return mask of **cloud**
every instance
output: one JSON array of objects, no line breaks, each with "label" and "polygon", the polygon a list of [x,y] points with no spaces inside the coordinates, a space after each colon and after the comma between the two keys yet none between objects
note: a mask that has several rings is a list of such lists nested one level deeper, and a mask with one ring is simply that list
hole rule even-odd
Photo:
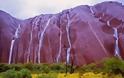
[{"label": "cloud", "polygon": [[[0,10],[6,11],[7,12],[13,15],[17,15],[22,5],[20,4],[19,0],[0,0]],[[18,4],[18,5],[17,6],[17,4]]]},{"label": "cloud", "polygon": [[20,14],[20,15],[23,14],[27,15],[28,17],[31,16],[37,15],[43,13],[41,14],[50,13],[57,13],[65,9],[71,8],[82,4],[87,4],[91,3],[91,0],[84,0],[86,1],[80,0],[36,0],[38,1],[34,0],[25,0],[23,4],[26,6],[22,6],[24,7],[20,10],[22,10]]},{"label": "cloud", "polygon": [[[20,18],[24,18],[22,19],[32,17],[40,14],[53,13],[57,13],[65,9],[71,8],[75,7],[79,5],[91,5],[105,1],[109,1],[107,0],[0,0],[0,10],[3,10],[9,13],[14,16]],[[112,0],[114,1],[118,1],[123,2],[122,0]]]}]

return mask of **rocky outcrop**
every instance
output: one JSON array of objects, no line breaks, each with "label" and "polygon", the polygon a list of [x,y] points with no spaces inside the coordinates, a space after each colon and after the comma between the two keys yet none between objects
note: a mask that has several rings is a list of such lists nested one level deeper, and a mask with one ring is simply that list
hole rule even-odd
[{"label": "rocky outcrop", "polygon": [[114,2],[102,2],[104,3],[97,4],[93,6],[84,5],[76,7],[71,9],[65,10],[60,13],[56,14],[50,14],[42,15],[42,14],[38,16],[24,20],[19,20],[2,11],[0,11],[0,62],[3,63],[26,63],[30,62],[35,63],[54,63],[63,62],[72,63],[76,65],[81,65],[99,61],[107,57],[116,56],[123,60],[124,56],[124,10],[123,12],[124,7],[120,3]]}]

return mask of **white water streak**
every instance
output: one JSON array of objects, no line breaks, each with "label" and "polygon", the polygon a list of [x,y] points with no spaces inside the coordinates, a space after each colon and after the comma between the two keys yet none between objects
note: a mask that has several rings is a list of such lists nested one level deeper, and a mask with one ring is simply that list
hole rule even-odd
[{"label": "white water streak", "polygon": [[110,28],[110,21],[108,19],[107,24]]},{"label": "white water streak", "polygon": [[90,6],[90,10],[93,15],[95,12],[94,13],[93,8],[94,7]]},{"label": "white water streak", "polygon": [[30,34],[30,39],[28,51],[27,59],[27,63],[29,63],[29,61],[31,50],[32,39],[33,33],[32,35],[33,29],[33,27]]},{"label": "white water streak", "polygon": [[9,59],[8,64],[11,64],[12,60],[13,49],[14,45],[16,39],[19,38],[19,34],[21,26],[20,28],[20,24],[19,23],[18,27],[15,32],[14,37],[11,42],[10,50],[9,55]]},{"label": "white water streak", "polygon": [[38,63],[40,63],[40,52],[43,42],[45,32],[48,27],[51,20],[51,18],[49,18],[44,29],[43,30],[40,36],[39,44],[38,51]]},{"label": "white water streak", "polygon": [[31,51],[31,47],[33,34],[33,27],[32,25],[30,36],[29,46],[28,51],[27,59],[27,63],[29,63],[30,55]]},{"label": "white water streak", "polygon": [[69,47],[67,49],[67,57],[66,62],[69,63],[70,59],[70,53],[72,45],[71,47],[70,33],[69,35],[69,33],[70,21],[69,15],[67,15],[67,17],[68,23],[66,27],[67,37],[69,45]]},{"label": "white water streak", "polygon": [[113,35],[115,38],[115,54],[113,54],[121,59],[120,52],[118,44],[118,39],[119,41],[118,37],[118,33],[117,28],[113,28],[114,32],[114,35]]},{"label": "white water streak", "polygon": [[[31,50],[32,42],[33,38],[32,40],[33,36],[33,31],[35,27],[36,26],[37,26],[40,19],[39,15],[38,17],[35,18],[33,22],[32,28],[31,29],[30,38],[28,51],[27,58],[27,62],[28,64],[30,60]],[[36,60],[35,59],[35,61],[36,61]]]},{"label": "white water streak", "polygon": [[59,52],[57,58],[57,63],[58,63],[60,58],[62,45],[61,40],[62,42],[62,31],[60,29],[60,33],[59,44]]},{"label": "white water streak", "polygon": [[12,56],[14,43],[15,43],[15,40],[12,40],[11,43],[10,51],[9,54],[10,52],[9,56],[9,60],[8,64],[11,64]]}]

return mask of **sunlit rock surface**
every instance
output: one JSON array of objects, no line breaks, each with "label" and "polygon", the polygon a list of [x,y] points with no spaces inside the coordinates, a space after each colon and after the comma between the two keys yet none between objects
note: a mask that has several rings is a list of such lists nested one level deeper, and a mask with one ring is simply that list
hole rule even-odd
[{"label": "sunlit rock surface", "polygon": [[[115,55],[115,51],[117,51],[118,56],[120,59],[124,59],[124,7],[121,3],[113,2],[102,2],[104,3],[100,3],[93,6],[84,5],[76,7],[71,9],[65,10],[60,13],[56,14],[47,14],[41,15],[31,18],[23,20],[21,20],[17,19],[6,13],[2,11],[0,11],[0,63],[30,63],[28,62],[37,63],[56,63],[63,62],[72,63],[76,65],[81,65],[99,61],[107,57],[110,57]],[[113,28],[117,29],[117,34],[115,38],[115,36]],[[116,50],[115,46],[117,46],[119,50],[119,51]],[[118,42],[116,45],[116,41]]]}]

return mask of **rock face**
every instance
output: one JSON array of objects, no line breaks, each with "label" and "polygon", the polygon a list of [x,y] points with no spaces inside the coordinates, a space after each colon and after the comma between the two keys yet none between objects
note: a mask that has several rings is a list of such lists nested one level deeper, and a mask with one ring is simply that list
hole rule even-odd
[{"label": "rock face", "polygon": [[123,7],[120,3],[114,2],[102,2],[104,3],[97,4],[93,6],[89,6],[85,5],[79,6],[72,9],[64,10],[63,12],[56,14],[49,14],[36,16],[36,17],[24,20],[19,20],[2,11],[0,11],[0,63],[26,63],[30,62],[35,63],[54,63],[63,62],[72,63],[76,65],[81,65],[99,61],[107,57],[116,56],[120,58],[120,59],[124,59],[124,5]]}]

